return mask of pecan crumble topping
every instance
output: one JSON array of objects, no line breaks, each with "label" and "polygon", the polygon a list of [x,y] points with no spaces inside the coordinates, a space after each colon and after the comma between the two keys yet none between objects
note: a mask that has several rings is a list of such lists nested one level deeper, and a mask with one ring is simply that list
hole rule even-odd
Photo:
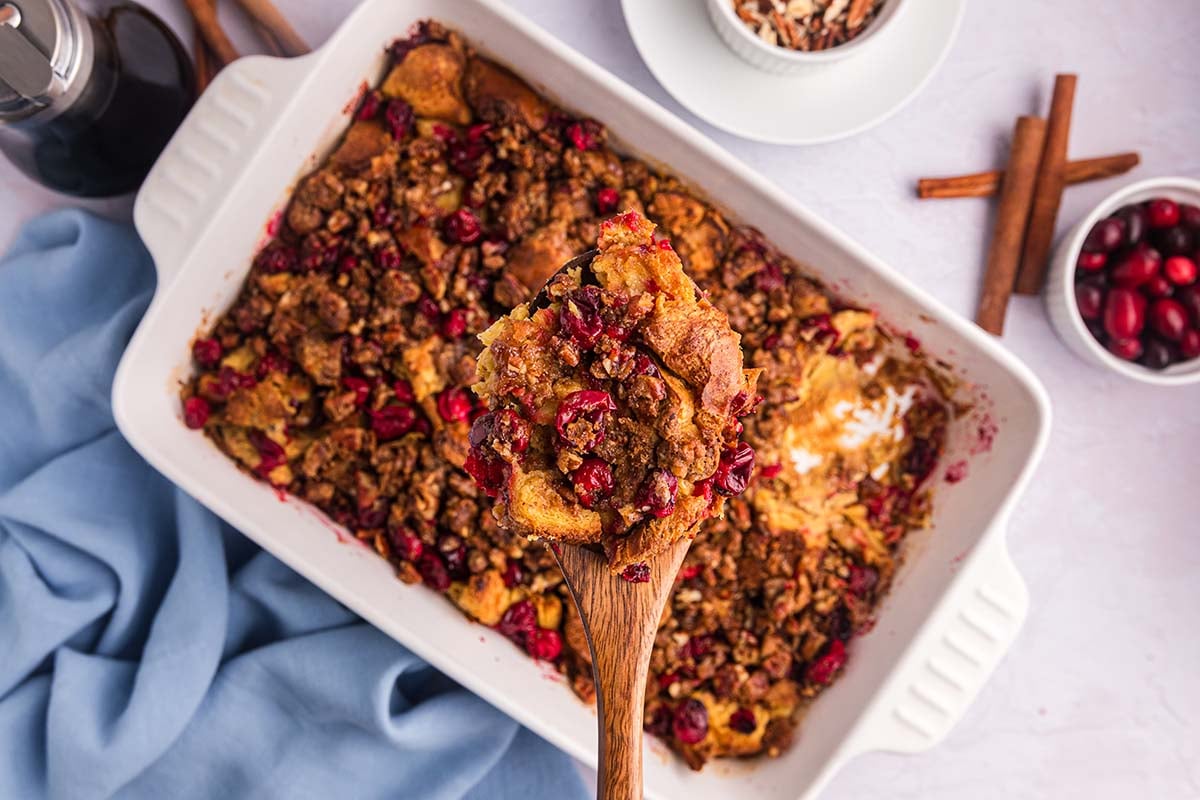
[{"label": "pecan crumble topping", "polygon": [[[257,254],[237,300],[193,346],[194,374],[182,389],[184,418],[251,474],[316,506],[390,561],[403,582],[422,582],[559,671],[586,702],[595,697],[582,626],[548,548],[497,526],[490,501],[466,472],[472,422],[486,412],[469,389],[477,380],[478,334],[528,299],[559,267],[598,239],[602,220],[623,209],[646,215],[671,242],[692,279],[740,335],[745,367],[762,371],[756,390],[765,398],[742,434],[758,456],[745,493],[725,500],[725,517],[706,520],[692,544],[657,636],[646,700],[646,726],[697,769],[709,758],[781,752],[812,699],[837,676],[893,578],[906,533],[929,522],[929,496],[924,485],[941,454],[951,407],[941,382],[879,326],[874,313],[844,305],[752,228],[736,224],[674,177],[611,148],[604,125],[553,106],[509,70],[479,56],[455,33],[431,21],[391,47],[392,65],[380,88],[367,92],[344,138],[324,164],[298,184],[277,235]],[[521,447],[513,425],[508,446]]]},{"label": "pecan crumble topping", "polygon": [[878,15],[885,0],[732,0],[735,14],[766,43],[797,51],[819,51],[839,46],[858,37]]}]

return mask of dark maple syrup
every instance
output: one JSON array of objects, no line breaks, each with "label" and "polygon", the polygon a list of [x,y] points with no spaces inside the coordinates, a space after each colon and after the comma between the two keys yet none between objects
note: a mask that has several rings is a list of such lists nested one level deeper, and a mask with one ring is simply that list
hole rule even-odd
[{"label": "dark maple syrup", "polygon": [[0,146],[9,158],[34,179],[55,190],[74,195],[94,197],[123,194],[137,188],[195,100],[195,82],[190,59],[177,38],[157,17],[132,2],[106,3],[99,12],[86,18],[94,44],[94,61],[85,85],[67,107],[47,118],[41,113],[13,122],[0,122]]}]

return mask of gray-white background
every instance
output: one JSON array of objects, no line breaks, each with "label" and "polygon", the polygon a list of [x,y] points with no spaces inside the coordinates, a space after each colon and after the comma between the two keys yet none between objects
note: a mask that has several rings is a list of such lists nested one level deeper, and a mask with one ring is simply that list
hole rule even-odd
[{"label": "gray-white background", "polygon": [[[1037,300],[1020,298],[1012,305],[1004,344],[1033,367],[1053,397],[1055,421],[1048,454],[1012,521],[1010,547],[1031,591],[1032,610],[1022,636],[961,724],[938,749],[917,757],[869,755],[839,774],[824,796],[832,800],[871,797],[935,800],[1038,798],[1200,798],[1200,386],[1173,390],[1142,386],[1083,365],[1057,341]],[[915,201],[911,184],[920,175],[974,171],[1000,164],[1014,116],[1044,111],[1055,71],[1080,74],[1070,152],[1076,157],[1137,149],[1144,164],[1131,176],[1068,190],[1060,219],[1060,232],[1121,183],[1157,175],[1200,176],[1200,3],[1195,0],[1018,0],[972,3],[948,60],[918,98],[881,126],[847,141],[806,148],[755,145],[723,134],[691,117],[652,78],[632,46],[616,0],[509,0],[548,30],[698,127],[965,316],[973,313],[992,208],[987,200]],[[21,222],[40,211],[76,202],[41,190],[0,160],[0,248],[7,246]],[[323,41],[356,0],[277,1],[313,45]],[[179,0],[148,0],[189,42],[192,36]],[[90,204],[112,215],[128,215],[128,201]]]}]

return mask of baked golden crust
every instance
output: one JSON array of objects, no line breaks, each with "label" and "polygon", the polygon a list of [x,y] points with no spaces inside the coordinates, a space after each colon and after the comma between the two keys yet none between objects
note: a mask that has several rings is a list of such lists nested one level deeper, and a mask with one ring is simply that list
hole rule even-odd
[{"label": "baked golden crust", "polygon": [[497,500],[494,511],[502,526],[523,535],[575,544],[602,544],[615,574],[640,564],[675,541],[693,536],[702,520],[722,512],[725,496],[739,493],[754,466],[751,451],[744,444],[740,450],[742,481],[736,488],[719,468],[738,448],[739,417],[752,409],[757,370],[744,371],[739,336],[730,329],[726,316],[699,294],[667,240],[654,240],[655,225],[633,210],[601,223],[597,251],[589,266],[558,274],[545,289],[545,307],[522,306],[484,332],[475,389],[490,411],[475,422],[469,470]]}]

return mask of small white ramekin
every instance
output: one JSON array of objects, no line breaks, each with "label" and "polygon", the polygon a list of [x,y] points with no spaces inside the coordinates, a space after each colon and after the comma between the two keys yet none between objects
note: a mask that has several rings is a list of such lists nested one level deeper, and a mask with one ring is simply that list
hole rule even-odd
[{"label": "small white ramekin", "polygon": [[881,37],[908,4],[908,0],[885,0],[879,14],[858,37],[844,44],[818,51],[797,51],[765,42],[735,14],[732,0],[706,0],[709,16],[721,39],[744,61],[766,72],[782,75],[789,75],[826,66],[860,52]]},{"label": "small white ramekin", "polygon": [[1089,332],[1077,308],[1074,291],[1074,276],[1076,264],[1084,239],[1094,224],[1124,206],[1157,197],[1166,197],[1177,201],[1200,205],[1200,181],[1183,177],[1162,177],[1144,180],[1126,186],[1111,194],[1069,231],[1061,240],[1051,262],[1046,282],[1045,299],[1050,319],[1060,338],[1078,355],[1085,360],[1135,380],[1156,385],[1179,386],[1200,382],[1200,358],[1174,364],[1163,370],[1153,370],[1136,363],[1121,359],[1108,352]]}]

